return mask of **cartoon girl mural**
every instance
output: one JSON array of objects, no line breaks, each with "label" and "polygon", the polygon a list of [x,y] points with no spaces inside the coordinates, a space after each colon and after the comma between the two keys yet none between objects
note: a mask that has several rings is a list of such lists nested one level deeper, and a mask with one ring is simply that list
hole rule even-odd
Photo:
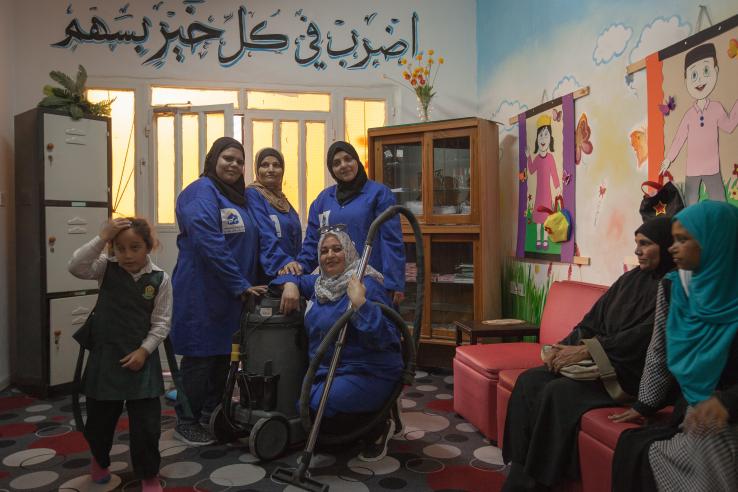
[{"label": "cartoon girl mural", "polygon": [[536,137],[534,150],[535,158],[531,159],[529,150],[526,146],[527,167],[530,175],[536,174],[536,184],[535,201],[532,213],[533,221],[536,225],[536,249],[548,249],[548,234],[544,228],[544,223],[549,213],[537,211],[539,206],[553,208],[552,190],[550,184],[552,180],[556,195],[561,194],[560,183],[553,153],[554,149],[554,138],[552,134],[551,119],[549,115],[543,114],[536,120]]},{"label": "cartoon girl mural", "polygon": [[719,141],[719,129],[731,134],[738,125],[738,103],[735,103],[728,114],[720,101],[708,99],[717,84],[719,71],[715,47],[711,42],[697,46],[686,53],[684,64],[684,73],[687,92],[694,98],[695,102],[684,114],[677,131],[669,147],[660,169],[662,175],[677,157],[685,143],[687,143],[685,196],[687,206],[698,202],[700,183],[704,183],[711,200],[725,201],[724,185],[720,168]]}]

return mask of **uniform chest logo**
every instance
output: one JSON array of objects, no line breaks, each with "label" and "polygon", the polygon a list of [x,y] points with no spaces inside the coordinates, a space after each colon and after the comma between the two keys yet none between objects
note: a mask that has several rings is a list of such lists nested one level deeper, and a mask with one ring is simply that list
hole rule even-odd
[{"label": "uniform chest logo", "polygon": [[319,227],[324,227],[330,225],[329,221],[329,217],[331,212],[330,210],[327,210],[320,214],[319,215]]},{"label": "uniform chest logo", "polygon": [[144,291],[142,295],[144,299],[149,300],[153,299],[154,298],[156,294],[156,289],[151,285],[149,285],[144,288]]},{"label": "uniform chest logo", "polygon": [[220,209],[223,234],[228,234],[241,233],[245,232],[245,226],[239,211],[233,208],[223,208],[225,209]]},{"label": "uniform chest logo", "polygon": [[275,226],[275,230],[277,238],[281,238],[282,236],[281,226],[279,220],[278,216],[274,214],[273,214],[269,216],[270,218],[273,222]]}]

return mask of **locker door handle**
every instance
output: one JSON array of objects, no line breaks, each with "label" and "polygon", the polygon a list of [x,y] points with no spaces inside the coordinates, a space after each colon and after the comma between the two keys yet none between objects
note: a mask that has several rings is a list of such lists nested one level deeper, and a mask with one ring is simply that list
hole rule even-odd
[{"label": "locker door handle", "polygon": [[54,248],[56,240],[56,237],[52,235],[48,237],[48,243],[51,254],[52,253],[54,252]]}]

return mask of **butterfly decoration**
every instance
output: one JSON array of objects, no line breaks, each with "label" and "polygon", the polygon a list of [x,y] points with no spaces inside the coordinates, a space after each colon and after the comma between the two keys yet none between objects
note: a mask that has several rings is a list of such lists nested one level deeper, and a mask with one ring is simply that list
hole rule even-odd
[{"label": "butterfly decoration", "polygon": [[523,169],[525,170],[519,172],[518,174],[518,178],[521,183],[527,181],[527,170]]},{"label": "butterfly decoration", "polygon": [[561,121],[562,114],[562,110],[558,110],[555,108],[552,109],[552,114],[551,116],[554,121],[559,122]]},{"label": "butterfly decoration", "polygon": [[676,107],[675,97],[669,96],[665,104],[659,104],[658,106],[659,110],[664,116],[668,116]]},{"label": "butterfly decoration", "polygon": [[563,171],[562,180],[564,185],[569,185],[571,181],[571,174],[565,170]]},{"label": "butterfly decoration", "polygon": [[727,52],[728,56],[732,59],[738,56],[738,40],[734,38],[732,38],[729,42],[729,46]]},{"label": "butterfly decoration", "polygon": [[607,189],[605,185],[604,184],[600,184],[599,187],[599,197],[602,198],[603,198],[605,194]]},{"label": "butterfly decoration", "polygon": [[638,168],[642,167],[648,156],[648,136],[645,130],[638,129],[631,132],[630,135],[630,143],[636,155]]},{"label": "butterfly decoration", "polygon": [[630,87],[633,85],[634,81],[634,74],[632,73],[625,75],[625,82],[626,86]]},{"label": "butterfly decoration", "polygon": [[591,154],[593,150],[593,146],[589,139],[591,135],[591,130],[588,124],[586,113],[582,113],[576,128],[575,143],[575,163],[578,164],[581,162],[582,154]]},{"label": "butterfly decoration", "polygon": [[738,177],[738,163],[734,163],[734,166],[732,174],[737,177]]}]

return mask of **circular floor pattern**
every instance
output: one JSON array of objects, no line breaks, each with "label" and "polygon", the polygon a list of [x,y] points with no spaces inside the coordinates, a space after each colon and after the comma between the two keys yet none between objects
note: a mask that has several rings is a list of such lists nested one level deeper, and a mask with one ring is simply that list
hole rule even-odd
[{"label": "circular floor pattern", "polygon": [[474,457],[478,459],[487,463],[501,465],[505,463],[502,457],[502,450],[494,446],[485,446],[476,449],[473,453]]},{"label": "circular floor pattern", "polygon": [[421,370],[417,370],[415,375],[415,379],[419,379],[424,378],[428,376],[428,372]]},{"label": "circular floor pattern", "polygon": [[129,446],[125,444],[115,444],[111,447],[110,456],[115,456],[120,455],[127,452],[129,450]]},{"label": "circular floor pattern", "polygon": [[28,417],[24,419],[24,422],[31,423],[33,423],[40,422],[46,419],[46,415],[34,415]]},{"label": "circular floor pattern", "polygon": [[[39,429],[35,434],[37,437],[41,438],[58,437],[66,435],[72,432],[73,428],[72,426],[64,424],[55,425],[57,423],[49,423],[54,425],[49,425]],[[42,422],[36,425],[44,424]]]},{"label": "circular floor pattern", "polygon": [[121,482],[121,478],[117,475],[111,473],[111,481],[103,485],[93,483],[89,475],[83,475],[72,479],[59,486],[59,492],[106,492],[114,490],[120,486]]},{"label": "circular floor pattern", "polygon": [[405,464],[406,469],[415,473],[424,474],[436,473],[442,471],[445,466],[441,461],[430,458],[415,458],[407,461]]},{"label": "circular floor pattern", "polygon": [[9,485],[12,489],[21,490],[27,490],[34,489],[38,490],[51,484],[59,478],[59,474],[55,472],[46,470],[48,471],[39,471],[21,475],[12,480]]},{"label": "circular floor pattern", "polygon": [[354,458],[348,461],[347,465],[349,469],[358,474],[367,475],[371,474],[376,475],[387,475],[393,473],[399,469],[401,465],[397,459],[390,456],[386,456],[382,459],[375,462],[367,462]]},{"label": "circular floor pattern", "polygon": [[455,426],[456,430],[467,433],[474,433],[479,432],[477,428],[471,424],[467,423],[460,423]]},{"label": "circular floor pattern", "polygon": [[[319,468],[324,468],[332,466],[336,463],[336,457],[330,454],[319,453],[312,456],[310,464],[309,469],[313,470]],[[296,460],[296,464],[300,464],[302,456],[299,454]]]},{"label": "circular floor pattern", "polygon": [[412,400],[403,398],[402,400],[401,398],[401,405],[403,409],[407,409],[416,407],[418,403]]},{"label": "circular floor pattern", "polygon": [[[343,492],[368,492],[369,490],[366,484],[356,481],[350,481],[335,475],[323,475],[321,476],[314,476],[311,478],[329,486],[331,491],[332,490]],[[304,492],[303,489],[290,485],[284,489],[284,492]]]},{"label": "circular floor pattern", "polygon": [[176,455],[188,449],[188,445],[180,441],[172,440],[159,440],[159,448],[161,457],[167,457]]},{"label": "circular floor pattern", "polygon": [[115,472],[122,471],[128,468],[128,462],[117,461],[115,462],[111,462],[110,466],[108,468],[110,472]]},{"label": "circular floor pattern", "polygon": [[445,417],[439,415],[429,414],[421,412],[405,412],[402,417],[405,424],[406,431],[421,430],[429,432],[438,432],[447,428],[450,424],[449,420]]},{"label": "circular floor pattern", "polygon": [[417,391],[429,392],[433,392],[438,390],[439,389],[435,386],[431,385],[421,385],[416,387]]},{"label": "circular floor pattern", "polygon": [[28,412],[33,412],[31,413],[39,412],[43,412],[51,409],[54,407],[50,404],[40,404],[36,405],[30,406],[25,409]]},{"label": "circular floor pattern", "polygon": [[443,379],[444,383],[449,384],[453,384],[454,381],[453,376],[454,375],[448,375],[450,376],[445,376]]},{"label": "circular floor pattern", "polygon": [[445,400],[449,400],[453,399],[453,395],[445,393],[440,393],[436,395],[435,396],[436,399]]},{"label": "circular floor pattern", "polygon": [[184,461],[172,463],[161,468],[159,473],[163,478],[178,479],[191,477],[198,474],[203,469],[203,465],[199,463],[190,461]]},{"label": "circular floor pattern", "polygon": [[244,453],[246,454],[242,454],[238,457],[238,461],[242,463],[257,463],[261,460],[253,455],[249,453]]},{"label": "circular floor pattern", "polygon": [[44,462],[52,459],[57,454],[55,450],[48,448],[36,448],[16,452],[5,457],[2,462],[4,466],[13,467],[19,467],[23,465],[27,466]]},{"label": "circular floor pattern", "polygon": [[423,453],[427,456],[432,458],[443,459],[452,459],[457,457],[461,455],[461,451],[458,447],[450,445],[444,444],[432,444],[423,448]]},{"label": "circular floor pattern", "polygon": [[266,476],[266,471],[264,468],[250,464],[234,464],[221,467],[213,471],[210,475],[210,480],[217,485],[230,486],[239,486],[248,485],[257,482]]}]

